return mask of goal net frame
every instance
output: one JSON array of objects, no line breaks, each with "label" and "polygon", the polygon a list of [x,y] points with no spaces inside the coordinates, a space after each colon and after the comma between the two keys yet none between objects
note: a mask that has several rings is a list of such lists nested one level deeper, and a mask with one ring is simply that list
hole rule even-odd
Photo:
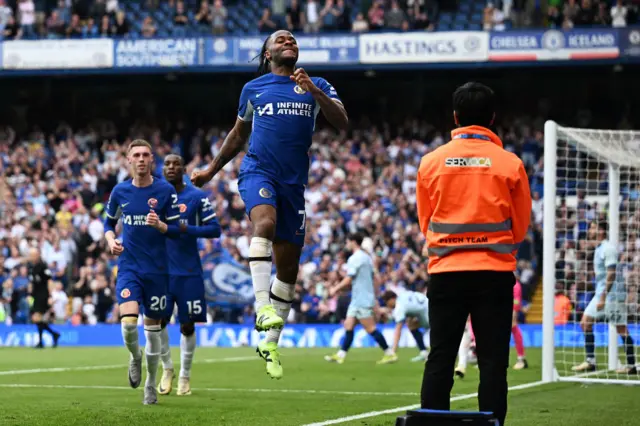
[{"label": "goal net frame", "polygon": [[[580,151],[596,158],[598,162],[607,164],[608,168],[608,240],[618,246],[620,237],[620,204],[621,200],[620,187],[620,167],[636,167],[640,170],[640,147],[638,147],[639,156],[628,155],[623,157],[620,153],[613,153],[613,161],[608,158],[612,154],[601,147],[587,145],[577,137],[570,138],[559,137],[559,133],[566,135],[573,132],[578,135],[588,132],[606,134],[610,136],[621,136],[640,137],[639,132],[596,129],[578,129],[559,126],[555,121],[546,121],[544,128],[544,166],[543,229],[543,321],[542,382],[552,382],[556,381],[640,385],[640,376],[629,376],[629,379],[621,379],[614,372],[619,366],[619,338],[614,325],[608,323],[607,356],[607,370],[601,378],[596,372],[591,374],[561,375],[556,368],[555,319],[554,315],[556,283],[556,240],[557,236],[556,213],[559,204],[557,183],[558,151],[558,140],[566,140]],[[584,360],[584,346],[564,346],[569,350],[579,353],[578,360]],[[640,342],[636,341],[636,355]],[[600,363],[600,368],[604,368],[604,363]],[[581,327],[576,322],[575,327]]]}]

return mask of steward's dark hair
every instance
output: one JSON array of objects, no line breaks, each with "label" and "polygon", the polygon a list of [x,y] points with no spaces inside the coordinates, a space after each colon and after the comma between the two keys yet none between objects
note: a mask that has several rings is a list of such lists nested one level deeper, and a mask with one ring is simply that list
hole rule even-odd
[{"label": "steward's dark hair", "polygon": [[469,82],[457,89],[453,95],[453,108],[457,115],[458,119],[459,125],[464,127],[474,125],[488,127],[491,125],[494,117],[495,105],[494,92],[488,87],[482,84],[473,82]]},{"label": "steward's dark hair", "polygon": [[[258,75],[261,76],[267,74],[271,72],[271,67],[270,62],[266,59],[266,54],[268,42],[271,36],[268,36],[264,42],[261,50],[259,54],[259,58]],[[258,56],[254,57],[255,60]]]}]

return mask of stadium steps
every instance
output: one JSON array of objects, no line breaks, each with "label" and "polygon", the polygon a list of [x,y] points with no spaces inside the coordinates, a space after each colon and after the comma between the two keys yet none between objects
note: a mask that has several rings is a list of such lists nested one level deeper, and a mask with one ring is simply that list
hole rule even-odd
[{"label": "stadium steps", "polygon": [[528,312],[526,316],[526,323],[531,324],[541,324],[543,316],[543,289],[542,280],[540,280],[533,294]]}]

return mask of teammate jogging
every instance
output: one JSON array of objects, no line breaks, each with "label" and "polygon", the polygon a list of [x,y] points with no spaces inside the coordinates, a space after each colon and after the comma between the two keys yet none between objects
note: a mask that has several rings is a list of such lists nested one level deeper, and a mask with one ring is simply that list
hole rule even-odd
[{"label": "teammate jogging", "polygon": [[[175,188],[165,181],[152,177],[151,170],[153,158],[150,144],[143,140],[134,140],[129,146],[127,154],[133,178],[116,185],[111,193],[106,209],[105,236],[111,254],[119,256],[116,291],[124,343],[130,353],[129,380],[131,387],[136,388],[141,384],[142,355],[139,345],[137,322],[141,304],[144,310],[144,323],[146,342],[147,377],[144,390],[143,404],[157,404],[156,377],[161,349],[161,320],[166,317],[168,278],[167,254],[165,242],[168,225],[180,217],[177,204],[178,198]],[[122,241],[116,239],[115,228],[118,218],[122,219]]]},{"label": "teammate jogging", "polygon": [[[306,218],[304,192],[309,170],[309,152],[317,115],[320,110],[330,123],[338,129],[346,129],[348,124],[347,114],[334,88],[323,78],[309,77],[303,68],[295,68],[299,52],[296,40],[290,32],[281,30],[275,32],[265,40],[260,55],[259,77],[246,84],[241,93],[236,124],[227,137],[218,155],[205,171],[194,172],[190,180],[198,187],[209,181],[232,159],[241,151],[249,139],[249,148],[241,167],[239,177],[239,190],[253,225],[253,235],[249,249],[249,260],[256,301],[256,329],[267,332],[266,338],[258,344],[257,352],[265,359],[267,372],[274,379],[284,376],[277,345],[282,328],[290,310],[294,295],[294,285],[297,279],[300,255],[304,243]],[[276,278],[271,287],[272,254],[275,254]]]},{"label": "teammate jogging", "polygon": [[216,238],[220,236],[220,229],[213,206],[206,193],[192,186],[186,186],[183,179],[184,173],[184,159],[180,156],[172,154],[165,157],[163,173],[168,182],[172,184],[178,194],[178,203],[180,214],[179,225],[170,225],[169,233],[178,237],[166,239],[170,278],[167,301],[168,317],[163,323],[161,335],[162,343],[161,359],[163,367],[163,375],[157,390],[162,396],[171,393],[174,372],[170,349],[168,331],[165,326],[169,321],[175,304],[178,308],[178,316],[181,331],[180,352],[181,366],[177,394],[181,396],[191,394],[190,383],[190,372],[196,346],[195,323],[206,322],[206,305],[203,273],[198,246],[198,238]]}]

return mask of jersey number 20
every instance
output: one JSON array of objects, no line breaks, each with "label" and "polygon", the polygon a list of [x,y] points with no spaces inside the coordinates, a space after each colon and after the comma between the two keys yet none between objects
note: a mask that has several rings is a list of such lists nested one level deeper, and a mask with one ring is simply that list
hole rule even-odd
[{"label": "jersey number 20", "polygon": [[152,297],[151,298],[151,302],[150,309],[154,311],[158,311],[159,310],[163,311],[166,309],[167,303],[166,296],[160,296],[162,297],[154,296]]}]

